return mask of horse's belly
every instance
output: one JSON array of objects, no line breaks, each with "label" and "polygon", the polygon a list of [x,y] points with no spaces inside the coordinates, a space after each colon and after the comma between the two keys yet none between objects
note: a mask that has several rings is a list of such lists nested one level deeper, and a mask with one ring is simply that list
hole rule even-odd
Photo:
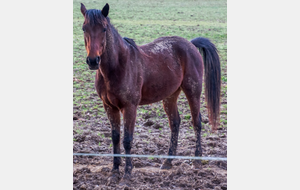
[{"label": "horse's belly", "polygon": [[142,86],[142,93],[141,100],[139,104],[142,105],[157,102],[166,98],[172,95],[180,86],[183,78],[181,73],[176,74],[170,74],[165,76],[161,75],[159,75],[152,77],[152,80],[150,80]]}]

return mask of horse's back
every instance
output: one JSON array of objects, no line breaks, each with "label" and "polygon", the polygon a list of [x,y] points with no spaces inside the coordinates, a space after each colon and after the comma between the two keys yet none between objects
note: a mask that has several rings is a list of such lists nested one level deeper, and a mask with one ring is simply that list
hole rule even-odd
[{"label": "horse's back", "polygon": [[[184,78],[184,75],[186,75],[186,71],[193,73],[191,69],[198,67],[201,63],[202,59],[196,47],[190,42],[185,39],[180,37],[175,36],[173,37],[163,37],[159,38],[148,44],[139,47],[146,54],[143,57],[143,80],[142,95],[141,104],[146,104],[162,100],[171,95],[180,87]],[[199,68],[196,68],[196,74],[200,72]]]},{"label": "horse's back", "polygon": [[[169,36],[165,37],[161,37],[148,44],[139,47],[149,56],[152,63],[161,64],[165,64],[166,62],[167,61],[159,62],[162,59],[167,59],[171,61],[167,63],[169,64],[177,64],[181,65],[181,68],[190,67],[198,67],[198,68],[203,66],[203,63],[202,58],[197,48],[189,41],[181,37],[175,36]],[[150,58],[153,57],[152,59]]]}]

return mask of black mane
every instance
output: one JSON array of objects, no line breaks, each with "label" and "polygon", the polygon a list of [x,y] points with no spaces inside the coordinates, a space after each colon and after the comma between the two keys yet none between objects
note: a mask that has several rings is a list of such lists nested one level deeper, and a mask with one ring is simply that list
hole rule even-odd
[{"label": "black mane", "polygon": [[124,41],[135,48],[135,49],[139,50],[137,45],[136,44],[134,40],[126,37],[123,37]]}]

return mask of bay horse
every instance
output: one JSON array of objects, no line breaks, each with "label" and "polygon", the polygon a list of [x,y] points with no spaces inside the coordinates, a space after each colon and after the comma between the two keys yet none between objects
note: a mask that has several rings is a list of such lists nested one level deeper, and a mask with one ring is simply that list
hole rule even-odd
[{"label": "bay horse", "polygon": [[[205,68],[205,99],[207,104],[209,120],[214,132],[219,124],[220,100],[220,79],[221,73],[219,56],[215,45],[205,38],[195,38],[189,42],[184,38],[175,36],[171,37],[161,37],[146,45],[137,46],[133,40],[128,38],[122,38],[110,22],[108,15],[109,11],[109,6],[107,3],[101,10],[93,9],[87,10],[83,4],[81,4],[81,12],[84,17],[84,22],[82,27],[87,55],[86,62],[90,70],[96,70],[95,85],[98,96],[102,99],[104,107],[110,122],[113,145],[113,154],[120,154],[120,111],[123,115],[124,121],[124,135],[123,144],[126,154],[130,154],[131,150],[137,109],[138,105],[142,105],[154,103],[162,100],[164,109],[168,117],[171,132],[171,136],[168,155],[176,155],[179,128],[181,119],[180,118],[177,105],[177,99],[181,91],[185,93],[190,107],[194,131],[196,138],[196,145],[195,156],[202,156],[201,141],[201,128],[200,97],[202,89],[204,70]],[[131,173],[133,167],[130,157],[126,157],[125,172],[120,184],[126,184],[126,180],[130,179]],[[119,174],[119,166],[121,163],[121,157],[113,157],[112,179]],[[170,169],[172,166],[172,159],[166,159],[162,164],[161,169]],[[201,168],[201,162],[198,160],[193,162],[193,167],[197,168]],[[203,53],[203,60],[199,51]]]}]

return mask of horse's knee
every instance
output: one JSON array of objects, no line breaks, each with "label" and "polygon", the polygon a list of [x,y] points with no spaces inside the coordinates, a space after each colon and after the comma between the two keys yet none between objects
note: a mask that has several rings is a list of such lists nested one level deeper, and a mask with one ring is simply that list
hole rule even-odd
[{"label": "horse's knee", "polygon": [[124,139],[123,142],[124,149],[127,150],[131,149],[132,141],[129,139]]},{"label": "horse's knee", "polygon": [[132,146],[132,142],[133,140],[132,135],[131,136],[126,132],[125,131],[124,136],[123,145],[125,150],[130,150]]},{"label": "horse's knee", "polygon": [[114,145],[115,145],[119,144],[120,140],[120,133],[118,131],[114,130],[112,130],[112,141]]}]

